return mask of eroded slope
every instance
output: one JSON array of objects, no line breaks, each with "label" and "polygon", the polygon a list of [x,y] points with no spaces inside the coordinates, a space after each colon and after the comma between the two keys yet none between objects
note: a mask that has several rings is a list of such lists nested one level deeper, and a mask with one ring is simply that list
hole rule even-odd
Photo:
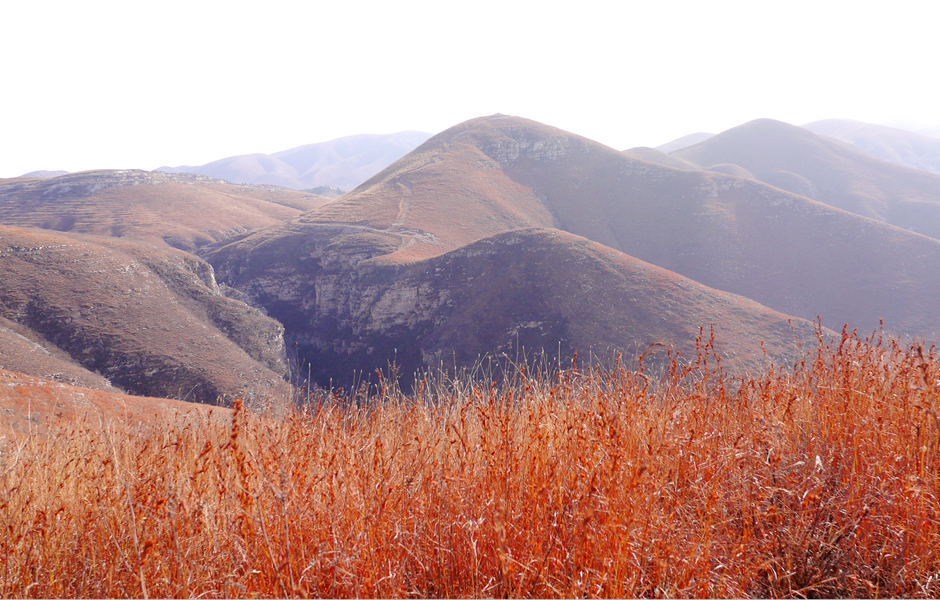
[{"label": "eroded slope", "polygon": [[[272,394],[283,392],[282,375],[286,374],[282,327],[259,311],[221,294],[209,265],[187,253],[167,248],[162,249],[120,240],[0,226],[0,316],[28,328],[48,344],[57,347],[85,369],[93,371],[129,393],[212,402],[219,398],[247,393]],[[48,375],[38,364],[24,372]]]}]

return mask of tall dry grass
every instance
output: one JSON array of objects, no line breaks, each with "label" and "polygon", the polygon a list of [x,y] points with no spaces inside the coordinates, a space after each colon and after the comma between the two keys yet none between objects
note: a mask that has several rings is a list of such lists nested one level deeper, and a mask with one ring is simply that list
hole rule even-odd
[{"label": "tall dry grass", "polygon": [[443,389],[425,385],[410,397],[384,387],[370,402],[323,402],[273,418],[237,408],[232,422],[160,423],[145,431],[75,429],[28,441],[18,451],[4,456],[0,474],[0,596],[58,596],[546,596],[940,596],[939,361],[935,351],[843,335],[785,374],[774,370],[742,382],[723,376],[706,341],[695,364],[670,368],[660,377],[625,370],[569,369],[545,378],[520,372],[516,381],[501,385],[463,380]]}]

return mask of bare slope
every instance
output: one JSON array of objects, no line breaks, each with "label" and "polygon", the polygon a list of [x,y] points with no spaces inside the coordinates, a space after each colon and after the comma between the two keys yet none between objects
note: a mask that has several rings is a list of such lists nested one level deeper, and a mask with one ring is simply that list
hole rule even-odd
[{"label": "bare slope", "polygon": [[[232,397],[245,391],[262,394],[280,391],[285,370],[282,327],[256,310],[220,294],[210,265],[186,253],[168,248],[161,249],[120,240],[2,226],[0,236],[0,316],[29,329],[35,334],[22,336],[44,347],[55,346],[77,363],[130,393],[213,402],[220,396]],[[18,348],[5,347],[4,353],[11,352],[10,365],[29,374],[49,376],[49,366],[40,361],[32,363],[21,352],[37,350],[24,343]],[[73,377],[86,385],[95,383],[66,373],[63,378]]]},{"label": "bare slope", "polygon": [[322,186],[335,186],[347,190],[352,189],[425,141],[430,134],[412,131],[405,131],[391,134],[369,134],[344,137],[325,142],[305,145],[269,155],[255,154],[229,157],[200,166],[160,167],[160,171],[172,173],[193,173],[245,184],[271,184],[300,190]]},{"label": "bare slope", "polygon": [[185,416],[195,425],[204,425],[208,419],[227,416],[231,411],[220,407],[209,407],[163,398],[134,396],[71,385],[52,380],[0,369],[0,455],[29,436],[46,435],[50,430],[61,432],[70,425],[82,425],[93,432],[109,430],[116,425],[131,428],[161,424],[168,421],[181,425],[180,417]]},{"label": "bare slope", "polygon": [[693,146],[677,151],[672,155],[706,168],[721,163],[731,163],[746,169],[759,180],[857,214],[940,239],[940,175],[925,172],[889,163],[851,146],[802,128],[763,118],[731,129]]},{"label": "bare slope", "polygon": [[503,351],[514,357],[519,348],[565,360],[576,351],[609,357],[618,349],[630,357],[658,343],[693,356],[700,327],[715,323],[718,345],[726,366],[738,372],[763,365],[762,340],[769,357],[780,364],[797,358],[796,337],[813,336],[812,324],[795,318],[792,330],[787,317],[742,297],[720,292],[581,237],[551,229],[517,230],[490,237],[437,257],[404,265],[364,260],[351,265],[350,257],[368,258],[352,245],[354,235],[360,236],[360,251],[380,249],[384,240],[371,232],[345,235],[335,228],[323,228],[318,235],[272,240],[251,256],[251,266],[278,259],[278,269],[246,269],[238,263],[229,263],[226,278],[261,303],[290,330],[318,383],[350,384],[353,369],[368,373],[395,360],[405,373],[439,364],[469,366],[486,354],[499,360]]},{"label": "bare slope", "polygon": [[68,354],[47,341],[27,327],[4,318],[0,316],[0,369],[34,374],[47,379],[82,387],[115,391],[110,381],[100,375],[87,370],[71,358]]},{"label": "bare slope", "polygon": [[45,179],[28,180],[0,185],[0,224],[145,240],[188,250],[291,218],[327,202],[327,198],[280,188],[237,186],[203,177],[139,171],[89,171]]},{"label": "bare slope", "polygon": [[[248,236],[210,258],[227,274],[239,267],[259,278],[308,278],[319,268],[317,250],[294,265],[271,249],[328,246],[336,250],[329,260],[353,265],[364,259],[395,264],[433,257],[507,230],[519,228],[555,228],[574,233],[714,288],[742,295],[783,313],[811,320],[820,314],[825,324],[839,329],[844,323],[872,332],[883,318],[888,331],[940,340],[940,273],[934,266],[940,242],[754,181],[716,173],[677,170],[638,160],[582,137],[524,119],[498,116],[474,119],[443,132],[350,193],[291,222]],[[282,302],[311,302],[310,297],[286,295]]]},{"label": "bare slope", "polygon": [[940,139],[900,129],[845,119],[829,119],[806,124],[801,127],[818,134],[829,136],[858,148],[877,158],[896,164],[940,175]]}]

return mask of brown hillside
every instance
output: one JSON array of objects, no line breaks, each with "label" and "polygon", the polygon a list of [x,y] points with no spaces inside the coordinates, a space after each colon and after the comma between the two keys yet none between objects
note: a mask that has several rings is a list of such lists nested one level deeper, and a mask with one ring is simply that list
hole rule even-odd
[{"label": "brown hillside", "polygon": [[[260,394],[279,392],[284,385],[280,376],[286,372],[281,326],[255,309],[221,295],[210,265],[184,252],[120,240],[0,226],[0,316],[29,328],[47,344],[56,346],[88,370],[101,374],[116,386],[130,393],[212,402],[221,396],[230,397],[246,390]],[[26,369],[23,358],[14,359],[25,373],[49,375],[47,368],[38,363]]]},{"label": "brown hillside", "polygon": [[214,413],[220,416],[228,414],[230,410],[219,407],[212,407],[162,398],[134,396],[70,385],[60,382],[0,369],[0,454],[28,436],[45,435],[51,430],[61,432],[71,425],[83,424],[87,431],[98,432],[119,424],[118,430],[125,433],[129,428],[173,422],[178,426],[184,423],[179,418],[185,415],[204,421]]},{"label": "brown hillside", "polygon": [[[237,285],[244,286],[254,276],[269,286],[283,277],[300,280],[314,276],[321,268],[318,248],[333,248],[330,260],[353,264],[364,259],[401,264],[438,255],[511,228],[552,227],[574,233],[717,289],[743,295],[780,312],[808,319],[821,315],[824,324],[840,329],[843,323],[869,332],[878,328],[881,317],[889,331],[940,341],[940,273],[934,268],[940,242],[760,183],[717,173],[677,170],[634,159],[593,141],[525,119],[497,116],[475,119],[444,131],[349,194],[292,222],[251,235],[219,251],[210,260],[228,274],[237,270],[244,274]],[[297,265],[275,248],[310,248]],[[287,295],[278,301],[288,304],[313,301]]]},{"label": "brown hillside", "polygon": [[[786,316],[739,296],[717,291],[584,238],[556,230],[518,230],[487,238],[440,256],[403,266],[367,260],[351,266],[340,258],[351,254],[350,235],[326,228],[319,235],[308,237],[306,245],[298,239],[272,241],[264,250],[281,259],[279,275],[266,277],[232,266],[226,277],[265,306],[304,344],[300,352],[321,384],[352,376],[353,369],[368,373],[395,360],[404,373],[438,365],[472,365],[483,355],[499,357],[524,349],[537,354],[544,349],[553,361],[570,358],[575,350],[609,358],[619,349],[631,357],[657,343],[692,356],[701,326],[716,325],[717,347],[725,366],[738,372],[762,366],[766,357],[780,364],[794,361],[798,354],[794,339],[813,335],[812,323],[794,318],[792,329]],[[362,238],[374,248],[380,247],[381,239]],[[252,256],[252,262],[265,260],[260,251]]]},{"label": "brown hillside", "polygon": [[328,202],[327,198],[271,186],[234,185],[200,176],[130,170],[126,171],[92,171],[69,174],[53,178],[15,181],[0,185],[0,224],[144,240],[188,250],[282,221]]},{"label": "brown hillside", "polygon": [[[755,178],[795,193],[812,192],[815,199],[847,211],[940,239],[940,175],[920,171],[881,160],[859,149],[825,136],[818,135],[806,129],[767,119],[761,119],[731,129],[692,146],[676,151],[672,155],[706,168],[719,163],[734,163],[753,173]],[[800,177],[795,187],[789,187],[786,182],[793,181]]]},{"label": "brown hillside", "polygon": [[86,369],[70,358],[68,354],[45,340],[27,327],[0,317],[0,370],[34,373],[41,377],[62,383],[101,390],[115,391],[110,382],[103,377]]}]

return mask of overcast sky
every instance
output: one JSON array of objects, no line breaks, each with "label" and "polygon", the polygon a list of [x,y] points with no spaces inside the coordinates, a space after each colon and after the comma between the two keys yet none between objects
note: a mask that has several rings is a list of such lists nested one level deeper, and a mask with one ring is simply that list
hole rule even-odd
[{"label": "overcast sky", "polygon": [[527,117],[592,138],[618,149],[658,145],[694,131],[718,132],[755,118],[768,117],[796,124],[837,116],[877,123],[940,125],[940,83],[937,72],[940,2],[589,2],[431,2],[177,2],[0,2],[0,178],[41,169],[144,168],[201,164],[238,153],[271,152],[348,135],[413,130],[437,132],[470,118],[499,112]]}]

